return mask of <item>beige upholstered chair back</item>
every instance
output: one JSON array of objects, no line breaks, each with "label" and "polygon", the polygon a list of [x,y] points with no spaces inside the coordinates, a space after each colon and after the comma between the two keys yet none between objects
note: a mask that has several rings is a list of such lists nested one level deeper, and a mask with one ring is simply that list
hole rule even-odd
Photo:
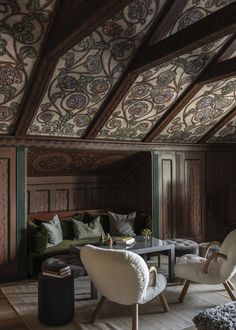
[{"label": "beige upholstered chair back", "polygon": [[144,260],[138,255],[130,251],[124,250],[116,250],[99,248],[90,245],[86,245],[81,250],[81,259],[88,274],[93,283],[99,292],[108,299],[114,302],[126,305],[138,303],[141,301],[148,285],[149,277],[149,270]]},{"label": "beige upholstered chair back", "polygon": [[226,279],[230,279],[236,272],[236,230],[233,230],[227,235],[222,244],[220,250],[220,252],[226,255],[227,259],[225,260],[221,258],[220,257],[218,262],[221,262],[221,266],[220,271],[222,277]]}]

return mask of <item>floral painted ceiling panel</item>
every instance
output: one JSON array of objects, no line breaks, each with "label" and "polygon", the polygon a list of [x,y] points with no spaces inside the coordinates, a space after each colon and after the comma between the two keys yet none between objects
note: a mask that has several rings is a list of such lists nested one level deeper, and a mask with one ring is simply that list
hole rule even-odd
[{"label": "floral painted ceiling panel", "polygon": [[[181,13],[173,23],[173,26],[171,27],[163,38],[167,38],[168,36],[172,35],[181,30],[198,21],[224,7],[236,1],[236,0],[187,0],[186,4]],[[154,36],[152,39],[151,44],[153,44],[159,41],[160,40],[157,36],[156,38],[154,32]]]},{"label": "floral painted ceiling panel", "polygon": [[207,142],[210,143],[236,143],[236,116],[231,120],[208,140]]},{"label": "floral painted ceiling panel", "polygon": [[38,57],[41,44],[43,40],[50,18],[50,16],[55,6],[56,0],[40,0],[36,1],[30,0],[20,0],[10,1],[0,1],[0,134],[11,134],[20,111],[20,104],[28,84],[31,72]]},{"label": "floral painted ceiling panel", "polygon": [[27,133],[30,135],[39,135],[73,137],[83,137],[84,133],[94,117],[108,96],[109,93],[117,82],[143,40],[145,35],[152,24],[159,10],[158,0],[135,0],[101,26],[91,34],[77,44],[60,58],[39,108]]},{"label": "floral painted ceiling panel", "polygon": [[204,86],[181,111],[165,128],[154,140],[154,142],[173,143],[196,143],[215,125],[234,107],[236,106],[236,78],[232,78],[228,80],[221,80]]},{"label": "floral painted ceiling panel", "polygon": [[102,139],[129,140],[134,140],[141,141],[146,135],[186,89],[199,75],[213,57],[221,48],[225,42],[226,37],[214,43],[209,44],[161,65],[155,67],[140,74],[117,107],[96,137]]}]

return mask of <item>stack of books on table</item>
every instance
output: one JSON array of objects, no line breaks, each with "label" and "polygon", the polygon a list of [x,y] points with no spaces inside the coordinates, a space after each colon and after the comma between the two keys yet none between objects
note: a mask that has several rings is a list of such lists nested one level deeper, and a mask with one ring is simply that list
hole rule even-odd
[{"label": "stack of books on table", "polygon": [[117,239],[116,240],[116,245],[133,245],[131,244],[135,243],[135,239],[134,237],[124,236],[126,237],[121,237]]},{"label": "stack of books on table", "polygon": [[65,263],[60,261],[55,261],[55,262],[48,264],[47,264],[43,266],[42,275],[44,275],[59,278],[63,278],[71,275],[71,267]]}]

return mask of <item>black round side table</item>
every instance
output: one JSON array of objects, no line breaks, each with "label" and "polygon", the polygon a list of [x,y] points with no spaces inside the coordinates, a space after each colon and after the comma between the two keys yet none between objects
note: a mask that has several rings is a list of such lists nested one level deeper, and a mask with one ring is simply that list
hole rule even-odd
[{"label": "black round side table", "polygon": [[58,278],[44,275],[40,274],[38,278],[38,320],[48,325],[59,325],[64,324],[72,320],[74,316],[74,276],[72,275],[62,278]]}]

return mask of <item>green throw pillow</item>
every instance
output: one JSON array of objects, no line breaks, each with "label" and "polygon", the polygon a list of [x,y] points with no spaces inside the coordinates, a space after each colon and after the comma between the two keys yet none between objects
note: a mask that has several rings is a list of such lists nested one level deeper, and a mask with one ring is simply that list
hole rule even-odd
[{"label": "green throw pillow", "polygon": [[83,221],[83,215],[77,215],[72,217],[64,218],[60,219],[62,231],[63,233],[63,239],[74,239],[73,221],[74,218],[77,221]]},{"label": "green throw pillow", "polygon": [[28,222],[28,229],[27,227],[28,235],[28,247],[29,251],[33,252],[38,253],[44,252],[46,248],[48,240],[48,236],[46,228],[41,224],[42,225],[37,225],[32,222]]},{"label": "green throw pillow", "polygon": [[92,238],[101,236],[101,234],[105,235],[104,231],[100,223],[100,217],[97,217],[97,218],[93,220],[88,223],[84,223],[84,222],[72,219],[73,223],[74,233],[75,238],[78,239]]}]

